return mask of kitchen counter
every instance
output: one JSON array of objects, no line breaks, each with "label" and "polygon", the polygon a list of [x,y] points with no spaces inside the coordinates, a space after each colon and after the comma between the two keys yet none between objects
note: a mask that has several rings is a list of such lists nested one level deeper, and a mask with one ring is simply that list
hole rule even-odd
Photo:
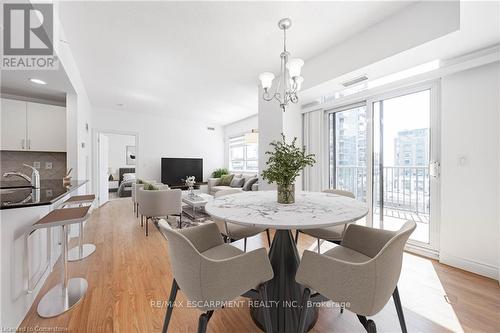
[{"label": "kitchen counter", "polygon": [[[44,283],[60,256],[61,232],[59,228],[46,228],[33,230],[33,224],[54,210],[60,208],[62,203],[73,195],[89,194],[87,187],[89,185],[87,181],[74,181],[64,187],[61,180],[42,180],[40,189],[32,189],[27,182],[20,180],[0,182],[0,197],[1,201],[0,216],[0,261],[2,265],[2,280],[0,292],[2,296],[0,300],[0,332],[2,327],[18,327],[34,302]],[[70,237],[76,237],[78,233],[78,225],[71,225],[69,229]]]},{"label": "kitchen counter", "polygon": [[51,205],[70,192],[75,190],[88,182],[88,180],[79,180],[73,181],[63,186],[63,180],[41,180],[39,189],[35,189],[30,187],[29,183],[22,181],[4,181],[0,182],[0,210],[16,208],[30,207],[35,206]]}]

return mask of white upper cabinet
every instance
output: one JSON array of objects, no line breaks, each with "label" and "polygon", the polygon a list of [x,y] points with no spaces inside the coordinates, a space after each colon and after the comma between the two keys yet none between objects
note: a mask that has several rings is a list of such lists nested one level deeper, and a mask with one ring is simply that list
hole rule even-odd
[{"label": "white upper cabinet", "polygon": [[28,102],[27,107],[27,148],[32,151],[47,151],[66,152],[66,110],[64,107]]},{"label": "white upper cabinet", "polygon": [[1,99],[1,150],[8,150],[47,151],[62,152],[66,152],[66,109],[62,107],[44,104],[14,100],[6,99]]},{"label": "white upper cabinet", "polygon": [[1,150],[23,150],[27,148],[26,135],[26,118],[27,114],[26,107],[27,107],[26,102],[7,99],[1,99]]}]

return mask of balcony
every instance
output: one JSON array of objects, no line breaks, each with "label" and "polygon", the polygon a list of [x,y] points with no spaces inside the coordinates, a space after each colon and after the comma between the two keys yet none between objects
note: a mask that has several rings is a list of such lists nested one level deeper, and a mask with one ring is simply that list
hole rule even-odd
[{"label": "balcony", "polygon": [[[380,168],[375,167],[373,177],[374,187],[373,204],[374,202],[373,222],[375,227],[380,227],[391,230],[397,230],[405,221],[410,220],[417,222],[417,228],[411,238],[424,243],[429,243],[430,202],[429,177],[429,168],[425,166],[385,166],[381,177]],[[335,173],[336,179],[331,179],[331,184],[336,184],[336,188],[347,190],[355,194],[358,200],[366,201],[367,182],[366,167],[354,166],[338,166]]]}]

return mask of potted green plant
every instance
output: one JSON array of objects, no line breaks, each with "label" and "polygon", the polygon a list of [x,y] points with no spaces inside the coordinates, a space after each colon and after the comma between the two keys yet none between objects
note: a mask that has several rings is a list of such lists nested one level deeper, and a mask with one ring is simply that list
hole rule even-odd
[{"label": "potted green plant", "polygon": [[212,174],[212,177],[215,178],[219,178],[223,175],[225,175],[229,174],[229,173],[228,169],[224,168],[219,168],[215,170],[214,170]]},{"label": "potted green plant", "polygon": [[274,147],[274,151],[268,151],[264,154],[269,155],[269,159],[266,163],[267,169],[262,171],[262,177],[270,184],[274,182],[277,184],[277,197],[278,203],[290,204],[295,202],[295,179],[306,166],[313,166],[316,162],[314,154],[306,154],[305,147],[300,148],[296,146],[297,137],[295,137],[290,145],[286,141],[283,132],[281,141],[273,141],[270,145]]}]

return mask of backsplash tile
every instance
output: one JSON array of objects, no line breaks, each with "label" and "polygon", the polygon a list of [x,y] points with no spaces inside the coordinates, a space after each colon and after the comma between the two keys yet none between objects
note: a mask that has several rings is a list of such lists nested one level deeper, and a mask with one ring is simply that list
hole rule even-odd
[{"label": "backsplash tile", "polygon": [[[20,151],[0,151],[0,181],[19,180],[17,179],[3,177],[3,173],[11,171],[18,171],[24,173],[29,176],[31,175],[31,170],[22,164],[27,164],[36,167],[40,173],[40,177],[42,180],[55,179],[62,179],[66,174],[66,153],[62,152],[42,152]],[[46,169],[46,166],[50,166],[52,163],[52,169]],[[36,161],[40,164],[38,168],[38,163],[35,164]]]}]

